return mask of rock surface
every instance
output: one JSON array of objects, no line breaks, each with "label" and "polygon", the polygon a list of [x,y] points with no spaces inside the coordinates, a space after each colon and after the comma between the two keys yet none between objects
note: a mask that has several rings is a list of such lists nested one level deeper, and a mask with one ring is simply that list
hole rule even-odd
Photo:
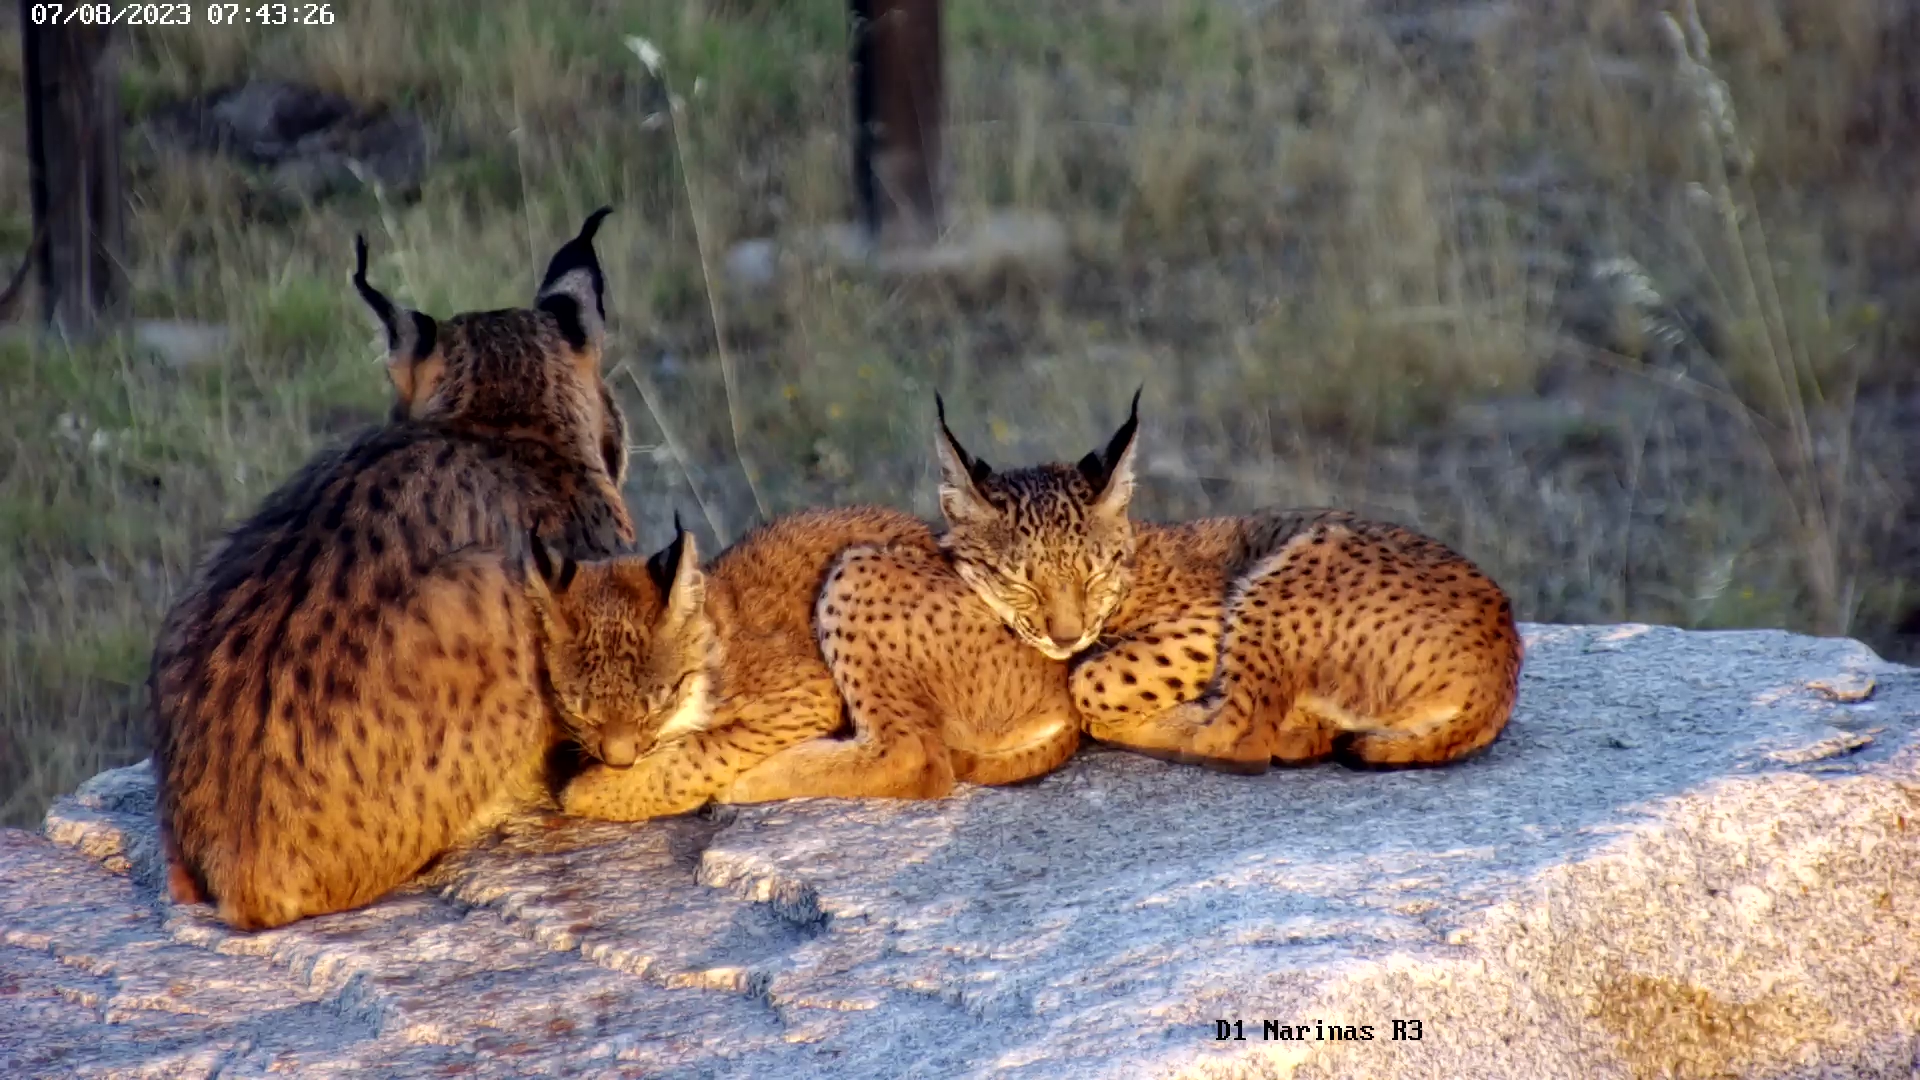
[{"label": "rock surface", "polygon": [[[364,910],[246,936],[156,899],[150,776],[143,765],[100,775],[50,812],[44,835],[0,829],[0,1076],[314,1076],[985,1077],[1503,1077],[1914,1076],[1920,1018],[1920,671],[1884,663],[1858,643],[1766,632],[1688,633],[1654,627],[1530,627],[1520,712],[1485,756],[1441,771],[1368,774],[1327,766],[1238,778],[1097,749],[1030,787],[968,790],[931,804],[804,801],[628,827],[532,818],[436,870],[435,880]],[[1236,1021],[1246,1040],[1216,1041],[1219,1020]],[[1373,1038],[1325,1038],[1334,1024]]]}]

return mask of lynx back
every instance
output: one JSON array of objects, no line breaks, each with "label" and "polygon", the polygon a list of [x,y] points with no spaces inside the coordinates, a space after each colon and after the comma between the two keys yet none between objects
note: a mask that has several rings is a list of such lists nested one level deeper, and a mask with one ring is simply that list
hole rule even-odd
[{"label": "lynx back", "polygon": [[215,899],[221,917],[238,928],[266,927],[370,902],[512,805],[541,797],[545,756],[559,732],[544,701],[520,563],[532,538],[545,538],[574,556],[606,555],[631,545],[635,532],[616,484],[624,466],[624,424],[599,371],[605,331],[603,280],[592,242],[603,210],[552,257],[530,308],[468,313],[443,320],[400,308],[367,282],[367,246],[359,241],[353,283],[385,331],[396,402],[391,420],[317,456],[214,546],[164,620],[152,662],[150,691],[161,826],[176,900]]}]

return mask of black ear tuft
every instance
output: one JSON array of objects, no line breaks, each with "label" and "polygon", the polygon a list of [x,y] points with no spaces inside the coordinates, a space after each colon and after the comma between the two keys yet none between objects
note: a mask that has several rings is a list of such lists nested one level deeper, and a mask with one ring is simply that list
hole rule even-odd
[{"label": "black ear tuft", "polygon": [[437,339],[437,322],[422,312],[401,308],[369,283],[366,276],[368,265],[368,247],[363,234],[355,234],[356,263],[352,281],[361,298],[372,310],[385,330],[390,363],[422,360],[433,352]]},{"label": "black ear tuft", "polygon": [[1128,419],[1112,437],[1103,452],[1089,454],[1079,462],[1078,467],[1098,493],[1104,489],[1121,458],[1134,440],[1138,427],[1138,405],[1143,386],[1133,396]]},{"label": "black ear tuft", "polygon": [[960,445],[948,426],[945,415],[943,398],[935,391],[937,417],[941,435],[946,444],[966,470],[969,477],[976,484],[983,482],[993,475],[992,467],[983,460],[973,456]]},{"label": "black ear tuft", "polygon": [[351,280],[362,299],[374,313],[385,329],[389,351],[398,350],[401,340],[401,328],[398,321],[398,311],[390,299],[369,284],[366,275],[368,264],[368,247],[363,234],[355,234],[356,266]]},{"label": "black ear tuft", "polygon": [[[554,315],[570,345],[577,350],[585,348],[590,335],[582,305],[590,298],[599,323],[605,322],[604,293],[605,287],[604,276],[592,241],[601,223],[612,211],[611,206],[603,206],[588,216],[579,233],[560,248],[550,260],[537,293],[536,306]],[[576,271],[584,272],[587,280],[585,289],[565,285],[563,280]]]},{"label": "black ear tuft", "polygon": [[666,546],[647,560],[647,570],[650,578],[664,596],[670,593],[685,543],[687,535],[676,517],[675,538]]},{"label": "black ear tuft", "polygon": [[1144,386],[1137,388],[1131,400],[1129,416],[1127,420],[1111,439],[1103,455],[1105,465],[1110,469],[1114,467],[1136,434],[1138,426],[1138,405]]},{"label": "black ear tuft", "polygon": [[589,244],[593,240],[602,221],[613,212],[613,207],[605,204],[588,215],[576,239]]}]

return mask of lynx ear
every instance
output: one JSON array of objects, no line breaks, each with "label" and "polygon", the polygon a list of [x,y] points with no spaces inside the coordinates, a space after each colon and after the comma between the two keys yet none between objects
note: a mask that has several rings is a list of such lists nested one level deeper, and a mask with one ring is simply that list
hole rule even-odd
[{"label": "lynx ear", "polygon": [[991,467],[985,462],[970,455],[958,442],[947,425],[942,397],[935,392],[938,427],[936,451],[941,470],[940,505],[950,525],[991,512],[991,508],[978,486],[993,475]]},{"label": "lynx ear", "polygon": [[587,217],[578,235],[561,247],[551,259],[536,294],[535,306],[554,317],[570,347],[597,371],[605,337],[604,276],[593,245],[593,239],[601,223],[613,210],[610,206],[598,209]]},{"label": "lynx ear", "polygon": [[650,577],[666,598],[665,621],[671,624],[681,623],[703,610],[705,595],[705,575],[700,569],[696,540],[684,529],[677,510],[675,516],[675,536],[672,542],[648,560],[647,569]]},{"label": "lynx ear", "polygon": [[1096,508],[1111,515],[1122,516],[1126,514],[1134,488],[1136,447],[1138,428],[1138,404],[1141,392],[1138,388],[1132,400],[1129,418],[1113,436],[1104,450],[1088,453],[1076,466],[1094,489]]},{"label": "lynx ear", "polygon": [[577,562],[569,557],[555,553],[541,537],[530,537],[529,548],[524,566],[525,592],[551,641],[565,641],[571,632],[565,613],[556,607],[556,600],[568,591],[579,569]]},{"label": "lynx ear", "polygon": [[526,579],[529,593],[545,602],[566,593],[577,575],[578,563],[573,558],[554,552],[543,538],[536,536],[530,538]]},{"label": "lynx ear", "polygon": [[388,347],[387,369],[397,395],[394,412],[404,417],[410,415],[430,397],[444,370],[444,361],[436,351],[438,332],[437,321],[422,312],[401,308],[367,282],[368,248],[363,235],[355,234],[356,265],[352,280],[357,291],[384,329]]}]

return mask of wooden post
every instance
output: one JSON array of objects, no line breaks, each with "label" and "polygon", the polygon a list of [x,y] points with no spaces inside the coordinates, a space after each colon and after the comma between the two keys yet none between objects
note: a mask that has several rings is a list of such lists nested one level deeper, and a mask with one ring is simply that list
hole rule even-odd
[{"label": "wooden post", "polygon": [[942,224],[943,143],[943,81],[939,0],[851,0],[854,187],[859,219],[870,242],[886,247],[927,245],[937,237]]},{"label": "wooden post", "polygon": [[31,195],[42,315],[47,324],[77,338],[117,327],[126,315],[125,221],[120,148],[122,129],[111,27],[71,23],[59,26],[35,26],[30,17],[30,0],[20,0]]}]

